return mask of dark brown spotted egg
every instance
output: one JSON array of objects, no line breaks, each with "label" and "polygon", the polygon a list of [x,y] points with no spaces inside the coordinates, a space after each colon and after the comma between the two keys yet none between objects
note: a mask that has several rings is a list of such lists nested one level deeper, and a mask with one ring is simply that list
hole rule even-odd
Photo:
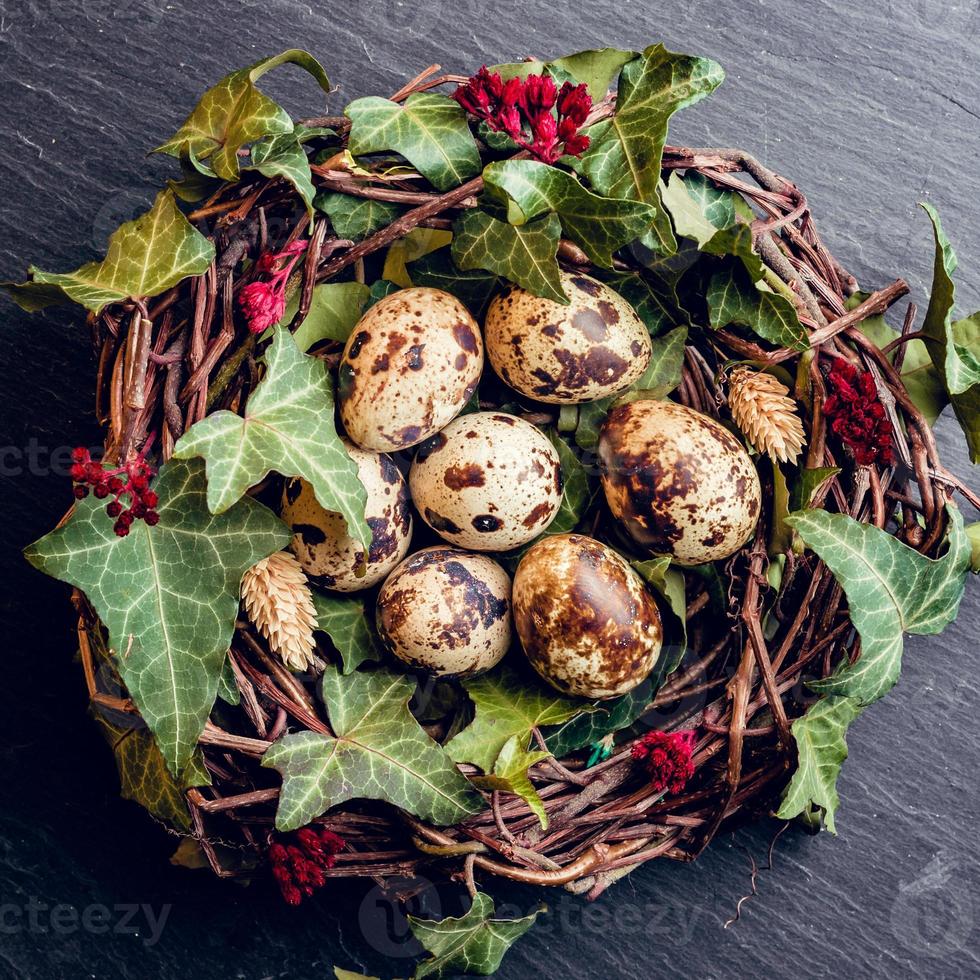
[{"label": "dark brown spotted egg", "polygon": [[726,558],[743,546],[753,534],[760,513],[761,491],[758,475],[749,454],[739,440],[715,420],[689,408],[667,401],[639,400],[612,410],[602,428],[599,443],[602,483],[611,512],[619,519],[635,542],[651,552],[669,554],[680,563],[694,565]]},{"label": "dark brown spotted egg", "polygon": [[547,437],[532,424],[510,414],[489,412],[463,415],[420,446],[408,477],[413,500],[422,518],[446,541],[474,551],[506,551],[529,542],[547,528],[556,515],[562,500],[562,477],[559,456]]},{"label": "dark brown spotted egg", "polygon": [[492,301],[485,320],[486,351],[493,368],[506,383],[529,398],[548,403],[582,403],[621,393],[641,377],[651,357],[650,335],[630,304],[608,286],[582,273],[561,272],[561,284],[570,301],[567,306],[542,298],[514,285]]},{"label": "dark brown spotted egg", "polygon": [[442,428],[460,412],[476,388],[483,366],[483,344],[478,326],[463,304],[450,294],[433,288],[408,288],[393,293],[373,305],[358,322],[347,341],[338,370],[338,390],[341,420],[350,439],[362,448],[389,453],[416,445]]},{"label": "dark brown spotted egg", "polygon": [[358,476],[367,494],[365,517],[372,534],[364,576],[358,577],[357,572],[365,559],[363,546],[349,535],[344,518],[338,513],[325,510],[318,502],[311,485],[302,480],[291,480],[285,487],[282,505],[282,518],[291,528],[293,535],[290,547],[305,571],[326,587],[341,592],[351,592],[369,588],[384,578],[407,555],[412,535],[412,519],[406,483],[401,473],[389,456],[361,450],[345,442],[345,448],[358,467]]},{"label": "dark brown spotted egg", "polygon": [[502,567],[487,556],[469,553],[446,546],[436,546],[421,550],[410,556],[391,573],[378,595],[377,620],[379,633],[390,651],[408,666],[436,675],[469,676],[488,670],[497,664],[510,647],[512,632],[510,578]]},{"label": "dark brown spotted egg", "polygon": [[574,533],[544,537],[525,554],[516,571],[513,586],[514,625],[530,662],[543,678],[562,693],[593,699],[613,698],[629,692],[645,680],[657,662],[662,646],[662,625],[657,605],[639,577],[615,551],[592,538]]}]

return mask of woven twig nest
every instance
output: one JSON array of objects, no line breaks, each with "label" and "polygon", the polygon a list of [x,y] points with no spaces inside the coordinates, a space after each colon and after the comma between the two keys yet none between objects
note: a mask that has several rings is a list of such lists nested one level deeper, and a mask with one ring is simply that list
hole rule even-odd
[{"label": "woven twig nest", "polygon": [[[900,654],[902,628],[924,632],[954,615],[966,566],[961,519],[946,503],[960,485],[939,460],[929,423],[902,381],[902,358],[913,342],[914,308],[883,350],[880,315],[908,291],[901,279],[865,295],[824,244],[799,188],[741,150],[662,146],[667,114],[685,99],[663,102],[661,131],[648,121],[654,175],[608,176],[589,153],[615,146],[603,122],[634,105],[647,76],[670,61],[691,102],[718,84],[713,63],[671,55],[658,46],[629,63],[616,94],[596,99],[581,129],[594,147],[556,160],[524,133],[516,146],[494,130],[494,101],[483,107],[472,86],[458,102],[484,119],[469,142],[463,108],[432,91],[467,80],[425,72],[381,106],[384,113],[442,113],[437,143],[451,160],[450,175],[422,139],[363,121],[384,100],[358,100],[343,117],[307,120],[293,150],[307,161],[318,206],[307,208],[286,165],[262,167],[272,135],[251,147],[210,143],[187,126],[165,148],[183,158],[187,220],[209,247],[154,295],[93,297],[69,277],[44,280],[86,303],[98,358],[97,415],[106,422],[106,459],[119,465],[141,454],[164,466],[186,431],[218,412],[243,414],[270,367],[268,337],[249,330],[259,316],[242,289],[279,278],[293,336],[317,315],[311,354],[333,376],[352,325],[324,328],[320,288],[347,282],[363,307],[401,284],[444,285],[482,318],[488,299],[515,278],[533,293],[532,256],[467,262],[458,241],[475,213],[512,242],[549,221],[551,269],[597,277],[616,286],[642,313],[660,357],[672,330],[680,372],[666,390],[624,396],[665,398],[716,419],[748,445],[761,482],[762,509],[744,545],[724,559],[696,566],[659,563],[661,611],[677,621],[650,680],[623,697],[528,718],[516,751],[531,753],[528,792],[465,759],[456,759],[479,803],[454,822],[421,817],[363,766],[351,765],[345,798],[321,809],[312,771],[290,772],[296,756],[270,767],[267,754],[275,743],[305,737],[313,753],[343,744],[351,720],[338,718],[348,677],[374,676],[376,659],[411,686],[417,676],[376,649],[364,657],[377,587],[355,595],[325,591],[315,613],[343,624],[314,635],[306,585],[291,559],[251,574],[251,589],[269,589],[241,607],[218,683],[218,695],[188,767],[174,777],[140,723],[140,703],[159,704],[133,680],[134,663],[174,651],[140,649],[141,635],[99,619],[106,601],[69,562],[53,568],[57,549],[36,545],[31,560],[76,584],[81,654],[93,706],[116,746],[126,791],[191,840],[219,876],[261,874],[272,847],[302,823],[330,829],[344,844],[321,868],[324,876],[399,879],[420,872],[463,880],[472,891],[494,876],[597,896],[621,875],[654,858],[694,860],[728,821],[773,811],[832,821],[846,723],[896,679],[881,659],[891,616]],[[600,241],[595,227],[562,210],[559,189],[535,211],[500,181],[490,188],[484,164],[537,157],[610,209],[640,197],[657,216],[660,242]],[[502,384],[486,366],[478,409],[519,415],[561,441],[594,491],[598,486],[593,433],[616,399],[587,404],[535,401]],[[902,563],[929,557],[918,583],[934,606],[900,623],[895,610],[877,609],[876,570],[864,584],[847,567],[851,556],[870,556],[888,531]],[[413,703],[415,732],[438,752],[485,710],[473,683],[422,679]],[[606,542],[637,563],[651,560],[590,491],[565,528]],[[649,731],[685,732],[691,761],[658,782],[640,757],[650,753]],[[260,474],[247,495],[278,511],[285,484],[303,469]],[[575,75],[573,60],[504,69],[504,77]],[[545,697],[517,649],[501,667]],[[181,736],[158,706],[148,727],[171,748]],[[829,755],[806,756],[794,725],[802,718]],[[204,631],[219,599],[200,592],[202,626],[184,618],[175,628]],[[208,504],[215,515],[234,513],[216,483],[209,468]],[[897,598],[908,602],[917,585],[900,567]],[[121,576],[114,593],[125,606],[139,584]],[[438,540],[417,517],[414,550]],[[283,773],[297,781],[283,820]],[[147,739],[128,760],[124,732]],[[866,427],[836,421],[867,409]],[[863,625],[854,614],[855,594],[867,601]],[[143,602],[169,600],[167,582]],[[711,291],[735,292],[729,308]],[[596,85],[595,66],[577,77]],[[872,612],[886,622],[873,636]],[[57,534],[83,520],[77,512]],[[518,555],[500,557],[511,572]],[[324,670],[338,683],[327,693]],[[611,262],[595,264],[605,246]]]}]

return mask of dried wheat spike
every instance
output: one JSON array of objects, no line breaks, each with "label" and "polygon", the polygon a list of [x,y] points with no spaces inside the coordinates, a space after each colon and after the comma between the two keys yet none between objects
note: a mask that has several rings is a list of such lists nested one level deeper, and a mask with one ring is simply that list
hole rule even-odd
[{"label": "dried wheat spike", "polygon": [[242,582],[242,596],[248,616],[268,642],[272,651],[278,654],[287,667],[297,670],[305,670],[312,664],[315,645],[313,633],[316,623],[316,615],[307,579],[295,557],[287,552],[278,552],[256,564],[245,573]]},{"label": "dried wheat spike", "polygon": [[804,428],[796,410],[796,404],[785,385],[772,375],[740,366],[730,374],[728,402],[734,421],[755,448],[782,462],[795,463],[805,442]]}]

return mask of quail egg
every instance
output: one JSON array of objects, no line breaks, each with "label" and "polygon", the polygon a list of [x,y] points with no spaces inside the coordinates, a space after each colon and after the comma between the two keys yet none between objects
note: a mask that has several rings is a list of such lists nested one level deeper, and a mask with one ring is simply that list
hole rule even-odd
[{"label": "quail egg", "polygon": [[339,513],[328,511],[320,505],[310,484],[297,478],[285,486],[281,511],[283,520],[291,527],[293,535],[290,547],[306,573],[330,589],[342,592],[352,592],[368,588],[382,580],[407,554],[412,537],[412,520],[406,481],[389,456],[361,450],[345,442],[345,448],[357,466],[359,478],[367,493],[365,517],[372,534],[364,576],[356,576],[365,559],[363,546],[348,534],[346,522]]},{"label": "quail egg", "polygon": [[533,425],[511,414],[490,412],[462,415],[420,446],[408,478],[415,507],[426,522],[445,540],[468,549],[480,551],[506,551],[529,542],[547,528],[556,515],[562,500],[562,476],[559,456],[547,437]]},{"label": "quail egg", "polygon": [[416,445],[442,428],[460,412],[475,389],[483,368],[483,345],[479,327],[462,303],[451,294],[432,288],[408,288],[393,293],[373,305],[356,324],[347,341],[338,370],[338,390],[341,420],[350,439],[363,449],[392,452]]},{"label": "quail egg", "polygon": [[694,565],[726,558],[743,546],[754,533],[761,507],[761,487],[754,464],[741,442],[718,422],[692,409],[667,401],[639,400],[612,410],[602,427],[599,443],[602,485],[611,511],[636,543],[652,552],[668,554],[682,564]]},{"label": "quail egg", "polygon": [[379,634],[394,655],[410,667],[436,675],[470,676],[490,669],[501,660],[511,644],[511,581],[503,568],[487,556],[469,553],[446,546],[435,546],[418,551],[410,556],[391,573],[378,595],[377,618]]},{"label": "quail egg", "polygon": [[582,273],[561,272],[561,284],[571,303],[567,306],[542,298],[514,285],[492,301],[485,320],[486,352],[494,369],[506,383],[528,398],[549,403],[582,403],[621,393],[642,376],[651,356],[650,335],[630,304],[610,287]]},{"label": "quail egg", "polygon": [[576,534],[561,534],[542,539],[525,554],[516,571],[513,586],[513,612],[516,631],[530,662],[544,680],[565,694],[594,699],[612,698],[627,693],[645,680],[657,662],[662,647],[662,623],[656,602],[627,562],[612,549],[590,537]]}]

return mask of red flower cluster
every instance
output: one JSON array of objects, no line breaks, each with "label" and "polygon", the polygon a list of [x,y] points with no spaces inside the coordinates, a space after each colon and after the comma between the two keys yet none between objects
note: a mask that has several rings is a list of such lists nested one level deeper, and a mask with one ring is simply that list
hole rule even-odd
[{"label": "red flower cluster", "polygon": [[285,291],[287,280],[308,242],[296,240],[279,253],[264,252],[256,262],[256,272],[269,278],[265,280],[258,279],[243,287],[239,293],[238,300],[251,332],[258,334],[279,322],[285,312],[286,302]]},{"label": "red flower cluster", "polygon": [[530,75],[524,80],[515,77],[503,82],[499,73],[492,73],[484,66],[453,94],[453,98],[469,113],[485,121],[491,130],[505,133],[520,146],[545,163],[553,164],[564,154],[579,156],[589,147],[589,137],[578,132],[592,108],[592,100],[584,83],[576,86],[566,81],[559,91],[550,75]]},{"label": "red flower cluster", "polygon": [[822,406],[831,431],[850,449],[858,465],[867,465],[877,462],[890,465],[893,460],[893,429],[878,396],[873,376],[869,371],[862,371],[844,359],[840,358],[835,360],[828,377],[832,391]]},{"label": "red flower cluster", "polygon": [[337,835],[326,829],[317,830],[308,825],[289,836],[293,842],[278,841],[270,846],[268,853],[272,873],[280,888],[284,901],[293,906],[299,905],[304,897],[312,896],[313,891],[326,883],[325,871],[331,868],[335,862],[335,855],[344,848],[345,842]]},{"label": "red flower cluster", "polygon": [[[159,515],[155,509],[158,503],[158,494],[149,487],[149,481],[155,472],[145,460],[145,455],[151,444],[152,438],[134,459],[115,469],[108,470],[92,459],[89,451],[83,447],[73,448],[70,473],[75,484],[73,491],[75,498],[81,500],[88,496],[90,490],[97,499],[114,498],[105,505],[108,516],[115,519],[114,533],[122,538],[128,535],[131,525],[138,519],[143,519],[148,526],[155,526],[159,520]],[[128,498],[128,506],[124,509],[123,498]]]},{"label": "red flower cluster", "polygon": [[670,733],[655,731],[648,732],[633,744],[632,755],[633,761],[642,762],[648,773],[655,792],[668,791],[673,794],[680,793],[694,773],[692,755],[697,733],[692,729]]}]

